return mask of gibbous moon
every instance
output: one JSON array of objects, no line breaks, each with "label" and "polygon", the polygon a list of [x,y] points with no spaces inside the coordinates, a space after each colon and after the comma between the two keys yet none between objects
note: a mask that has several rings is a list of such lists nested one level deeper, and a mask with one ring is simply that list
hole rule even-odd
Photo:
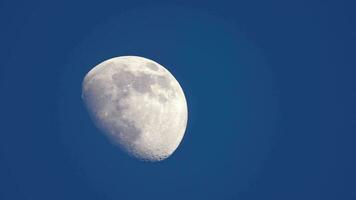
[{"label": "gibbous moon", "polygon": [[122,56],[110,59],[103,62],[96,66],[87,73],[83,81],[82,88],[82,98],[91,117],[98,129],[105,133],[112,142],[117,145],[128,154],[141,160],[154,161],[160,161],[170,156],[176,149],[180,143],[184,135],[186,128],[188,115],[187,104],[183,91],[178,82],[170,72],[158,63],[148,59],[136,56]]}]

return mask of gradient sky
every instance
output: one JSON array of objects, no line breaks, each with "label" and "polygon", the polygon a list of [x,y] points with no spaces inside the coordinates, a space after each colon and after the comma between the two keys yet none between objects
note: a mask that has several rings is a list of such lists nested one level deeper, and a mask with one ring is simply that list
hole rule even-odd
[{"label": "gradient sky", "polygon": [[[284,1],[280,0],[224,1],[176,1],[62,1],[58,2],[38,1],[0,1],[0,91],[0,200],[74,200],[163,199],[286,200],[335,200],[356,200],[356,81],[355,76],[356,16],[354,12],[356,5],[353,1]],[[106,137],[97,130],[89,118],[81,100],[81,83],[84,76],[92,67],[109,58],[124,55],[137,55],[152,59],[166,67],[177,78],[185,92],[188,101],[189,119],[185,137],[176,152],[168,159],[158,163],[140,162],[128,156],[110,143]]]}]

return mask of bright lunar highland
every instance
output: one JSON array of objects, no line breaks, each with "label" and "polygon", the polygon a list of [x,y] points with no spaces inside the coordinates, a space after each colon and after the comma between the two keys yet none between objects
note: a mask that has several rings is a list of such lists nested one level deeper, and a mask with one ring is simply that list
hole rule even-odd
[{"label": "bright lunar highland", "polygon": [[123,56],[110,59],[103,62],[96,66],[86,74],[82,86],[82,98],[93,121],[100,131],[106,134],[111,141],[130,155],[141,160],[154,161],[160,161],[170,156],[176,149],[180,143],[184,135],[186,128],[188,115],[187,104],[183,91],[178,82],[169,71],[159,64],[151,60],[142,57],[134,56]]}]

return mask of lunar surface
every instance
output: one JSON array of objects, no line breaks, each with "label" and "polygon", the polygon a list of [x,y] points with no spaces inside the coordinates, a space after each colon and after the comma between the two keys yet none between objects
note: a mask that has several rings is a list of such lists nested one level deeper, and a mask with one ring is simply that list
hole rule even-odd
[{"label": "lunar surface", "polygon": [[142,57],[134,56],[124,56],[113,58],[105,61],[96,66],[86,74],[82,86],[82,98],[91,117],[98,129],[105,133],[112,142],[130,155],[141,160],[154,161],[160,161],[170,156],[176,149],[180,143],[184,135],[187,123],[188,113],[186,100],[182,89],[178,82],[169,71],[159,64],[151,60]]}]

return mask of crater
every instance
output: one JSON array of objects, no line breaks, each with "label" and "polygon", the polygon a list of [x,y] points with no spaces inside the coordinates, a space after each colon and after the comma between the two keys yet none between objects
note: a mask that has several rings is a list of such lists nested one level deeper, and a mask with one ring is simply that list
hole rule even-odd
[{"label": "crater", "polygon": [[169,100],[164,96],[165,95],[159,94],[158,98],[159,102],[164,103],[165,103]]},{"label": "crater", "polygon": [[170,86],[170,80],[168,80],[168,78],[164,76],[158,76],[157,79],[157,84],[164,88],[169,88]]},{"label": "crater", "polygon": [[147,65],[146,66],[150,69],[154,71],[158,71],[159,68],[155,63],[149,62],[145,64]]}]

